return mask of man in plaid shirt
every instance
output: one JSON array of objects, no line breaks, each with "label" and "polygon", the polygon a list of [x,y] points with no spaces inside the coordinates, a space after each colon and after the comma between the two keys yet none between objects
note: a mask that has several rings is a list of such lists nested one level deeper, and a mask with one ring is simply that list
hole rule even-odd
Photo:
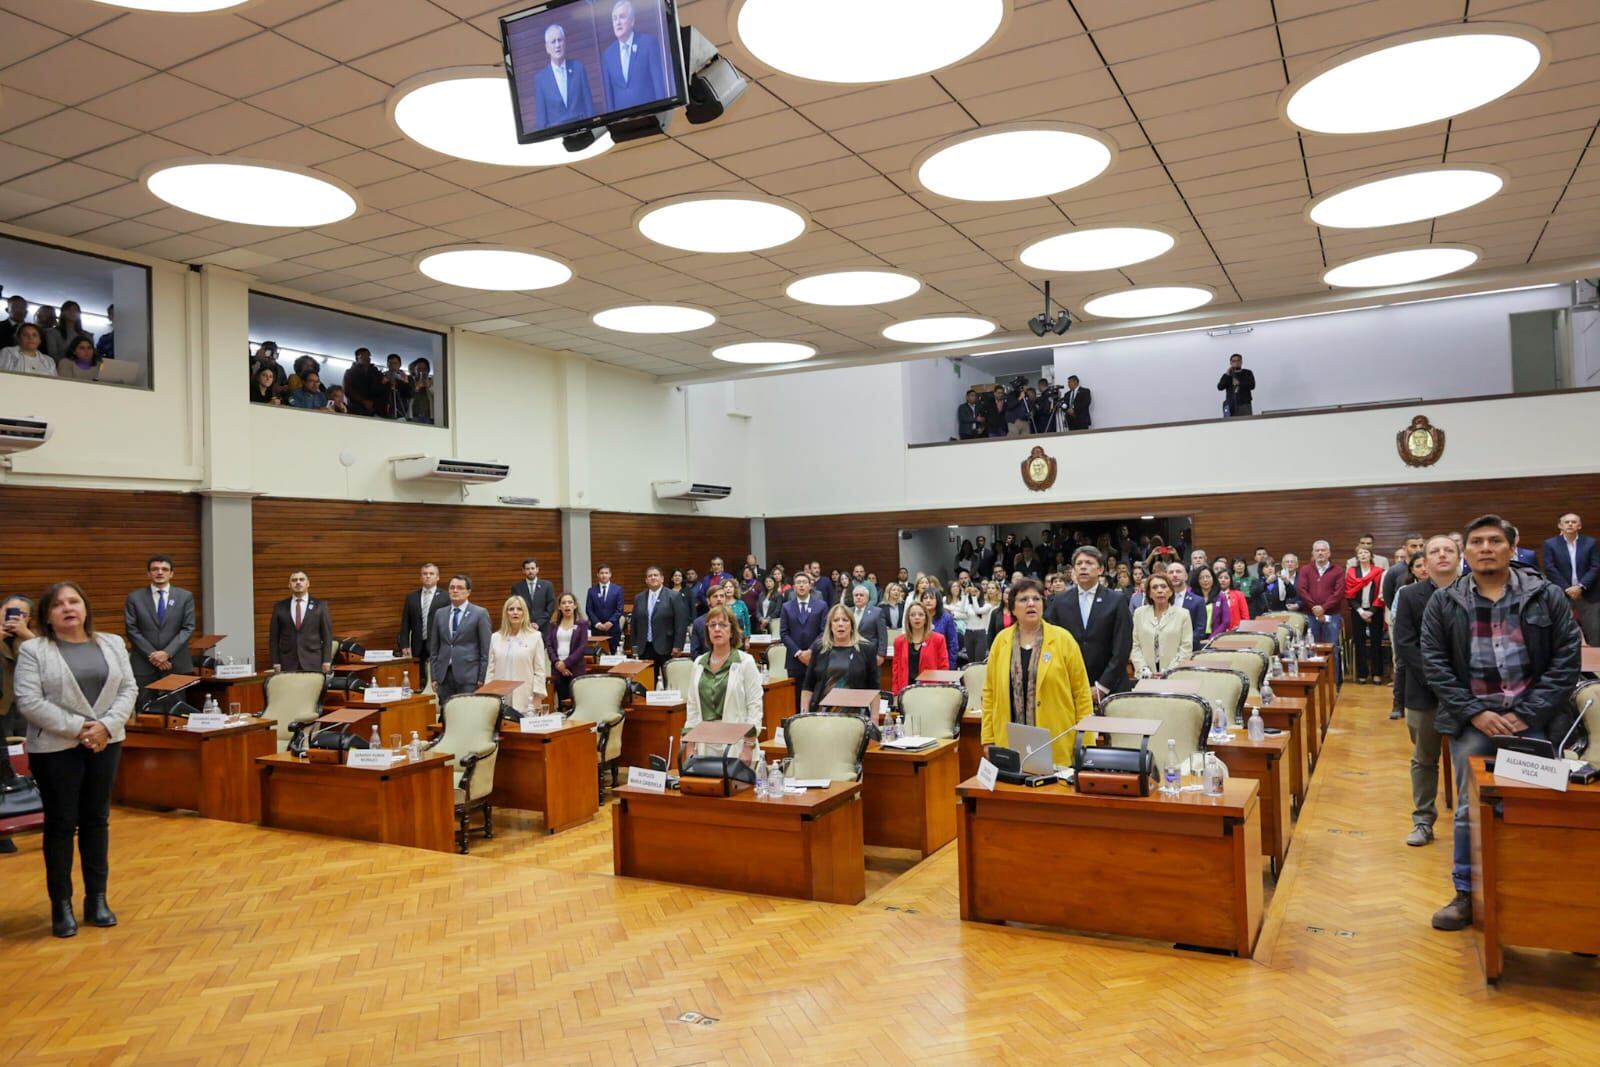
[{"label": "man in plaid shirt", "polygon": [[1439,734],[1450,736],[1457,783],[1453,867],[1454,899],[1432,917],[1433,927],[1444,930],[1462,930],[1472,922],[1470,833],[1467,783],[1471,757],[1494,754],[1496,737],[1511,736],[1559,741],[1571,724],[1570,694],[1577,683],[1581,637],[1563,591],[1528,565],[1512,561],[1516,529],[1498,515],[1485,515],[1467,528],[1464,552],[1470,571],[1430,598],[1421,623],[1421,646],[1428,684],[1439,700],[1434,723]]}]

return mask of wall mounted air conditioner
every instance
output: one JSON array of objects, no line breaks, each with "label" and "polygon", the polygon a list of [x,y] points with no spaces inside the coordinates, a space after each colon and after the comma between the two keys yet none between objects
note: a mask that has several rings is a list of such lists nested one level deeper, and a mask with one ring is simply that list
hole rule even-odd
[{"label": "wall mounted air conditioner", "polygon": [[49,424],[44,421],[31,419],[0,417],[0,454],[9,454],[31,450],[44,444],[49,440],[53,432]]},{"label": "wall mounted air conditioner", "polygon": [[491,483],[505,480],[509,473],[509,465],[497,463],[425,456],[395,458],[392,463],[396,480],[405,481],[427,479],[468,483]]},{"label": "wall mounted air conditioner", "polygon": [[656,499],[660,501],[678,500],[699,501],[723,500],[732,493],[732,486],[718,485],[686,481],[661,481],[652,483]]}]

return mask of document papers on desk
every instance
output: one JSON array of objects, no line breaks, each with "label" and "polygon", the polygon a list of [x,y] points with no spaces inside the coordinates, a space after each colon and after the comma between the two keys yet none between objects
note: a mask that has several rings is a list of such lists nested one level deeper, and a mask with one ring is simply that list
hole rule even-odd
[{"label": "document papers on desk", "polygon": [[903,751],[918,751],[932,747],[937,744],[937,739],[931,737],[909,736],[881,743],[881,748]]},{"label": "document papers on desk", "polygon": [[785,784],[789,787],[794,787],[802,789],[827,789],[831,784],[831,779],[791,779]]}]

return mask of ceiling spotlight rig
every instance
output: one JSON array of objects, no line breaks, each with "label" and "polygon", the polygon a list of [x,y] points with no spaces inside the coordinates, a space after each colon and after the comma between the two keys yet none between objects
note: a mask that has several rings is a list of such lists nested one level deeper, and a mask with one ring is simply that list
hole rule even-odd
[{"label": "ceiling spotlight rig", "polygon": [[1059,336],[1066,334],[1070,329],[1073,321],[1070,312],[1063,306],[1058,315],[1052,316],[1051,311],[1052,302],[1050,292],[1051,283],[1047,279],[1044,284],[1044,311],[1029,321],[1028,326],[1037,337],[1044,337],[1048,332]]}]

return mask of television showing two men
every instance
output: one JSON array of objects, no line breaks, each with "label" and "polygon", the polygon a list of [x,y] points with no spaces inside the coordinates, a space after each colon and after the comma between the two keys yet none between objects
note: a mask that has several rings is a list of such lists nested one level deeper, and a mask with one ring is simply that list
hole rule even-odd
[{"label": "television showing two men", "polygon": [[[669,81],[670,53],[662,35],[663,17],[659,0],[591,0],[529,18],[515,28],[515,36],[538,35],[546,62],[535,70],[532,80],[532,117],[535,130],[571,124],[596,115],[648,105],[673,95]],[[524,88],[524,122],[530,110]]]}]

